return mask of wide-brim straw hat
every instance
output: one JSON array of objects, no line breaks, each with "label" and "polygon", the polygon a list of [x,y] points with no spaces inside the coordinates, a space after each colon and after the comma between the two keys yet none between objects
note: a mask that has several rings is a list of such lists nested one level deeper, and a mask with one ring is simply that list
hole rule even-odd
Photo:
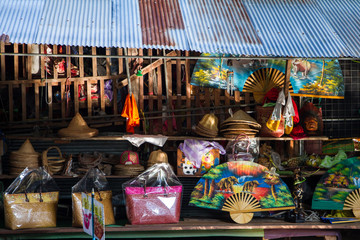
[{"label": "wide-brim straw hat", "polygon": [[204,116],[198,124],[198,126],[199,126],[207,130],[215,132],[218,132],[218,118],[213,114],[205,114]]},{"label": "wide-brim straw hat", "polygon": [[69,124],[67,128],[60,129],[57,134],[61,137],[68,137],[81,138],[92,137],[98,135],[98,130],[96,129],[90,128],[82,117],[78,112],[73,118]]},{"label": "wide-brim straw hat", "polygon": [[221,126],[226,125],[224,124],[237,123],[245,123],[249,125],[253,126],[257,128],[261,128],[261,125],[253,118],[245,112],[243,110],[239,110],[233,114],[234,115],[228,118],[223,122],[222,121]]}]

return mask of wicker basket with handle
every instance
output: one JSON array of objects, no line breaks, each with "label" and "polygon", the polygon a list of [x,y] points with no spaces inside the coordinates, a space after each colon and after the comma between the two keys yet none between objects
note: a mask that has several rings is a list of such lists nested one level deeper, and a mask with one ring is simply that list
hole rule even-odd
[{"label": "wicker basket with handle", "polygon": [[[52,146],[47,149],[48,150],[43,151],[42,156],[42,161],[43,165],[50,175],[57,174],[61,174],[63,171],[64,167],[65,159],[62,155],[61,150],[56,146]],[[48,156],[48,152],[52,149],[56,149],[58,153],[58,156]]]}]

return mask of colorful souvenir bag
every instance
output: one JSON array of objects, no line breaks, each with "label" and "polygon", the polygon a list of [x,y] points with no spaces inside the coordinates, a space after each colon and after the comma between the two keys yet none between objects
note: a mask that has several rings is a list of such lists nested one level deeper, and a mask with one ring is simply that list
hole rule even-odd
[{"label": "colorful souvenir bag", "polygon": [[177,178],[169,164],[165,163],[158,163],[160,164],[155,164],[137,177],[123,184],[123,188],[126,204],[126,211],[128,220],[132,224],[154,224],[175,223],[179,222],[182,196],[182,185]]},{"label": "colorful souvenir bag", "polygon": [[25,168],[7,189],[4,194],[5,227],[13,230],[17,229],[33,228],[56,227],[56,217],[59,195],[58,187],[50,175],[46,172],[44,168],[41,167],[34,169]]},{"label": "colorful souvenir bag", "polygon": [[112,192],[106,179],[105,174],[96,168],[91,168],[81,180],[76,184],[72,188],[72,205],[73,209],[72,222],[73,227],[83,227],[83,217],[82,210],[81,193],[83,192],[89,195],[91,194],[92,189],[95,189],[95,199],[100,202],[104,205],[105,225],[115,224],[115,220],[114,215],[112,201]]}]

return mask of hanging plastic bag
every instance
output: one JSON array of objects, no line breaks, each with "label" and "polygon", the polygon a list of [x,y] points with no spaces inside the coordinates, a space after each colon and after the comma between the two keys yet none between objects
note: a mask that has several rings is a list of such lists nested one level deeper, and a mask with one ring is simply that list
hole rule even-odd
[{"label": "hanging plastic bag", "polygon": [[52,177],[46,171],[43,167],[33,169],[25,168],[6,190],[4,194],[5,226],[10,229],[14,230],[16,229],[33,228],[56,227],[56,217],[59,195],[58,187]]},{"label": "hanging plastic bag", "polygon": [[229,142],[226,147],[227,156],[227,161],[253,161],[258,157],[259,153],[259,142],[260,141],[255,138],[250,138],[245,134],[241,134],[232,141],[229,141]]},{"label": "hanging plastic bag", "polygon": [[81,193],[83,192],[90,195],[93,188],[95,191],[95,199],[103,204],[104,206],[105,225],[115,224],[115,220],[114,215],[112,203],[112,192],[109,185],[103,172],[96,168],[91,168],[81,180],[76,184],[72,188],[72,206],[73,210],[72,219],[72,227],[83,227],[83,217],[82,210]]},{"label": "hanging plastic bag", "polygon": [[292,101],[292,99],[290,93],[288,93],[288,96],[286,104],[284,110],[285,128],[285,134],[289,135],[291,133],[294,126],[294,118],[296,114],[295,113],[294,107]]},{"label": "hanging plastic bag", "polygon": [[155,164],[137,177],[126,182],[122,186],[124,193],[126,204],[126,211],[127,217],[131,224],[152,224],[175,223],[179,222],[182,196],[182,185],[174,173],[170,165],[166,163],[162,163],[158,164]]},{"label": "hanging plastic bag", "polygon": [[266,125],[269,129],[273,131],[277,131],[280,125],[280,123],[282,116],[282,106],[285,105],[285,101],[286,101],[285,97],[284,92],[285,91],[281,90],[277,99],[276,104],[271,115],[271,116],[266,123]]}]

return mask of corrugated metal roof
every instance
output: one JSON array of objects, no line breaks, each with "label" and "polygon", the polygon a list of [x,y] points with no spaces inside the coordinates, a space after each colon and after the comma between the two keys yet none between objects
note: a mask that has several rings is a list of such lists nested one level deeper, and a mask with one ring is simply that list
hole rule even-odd
[{"label": "corrugated metal roof", "polygon": [[[109,47],[111,46],[111,4],[111,0],[66,0],[62,1],[54,0],[46,0],[41,9],[43,9],[34,43],[41,44],[48,43],[66,45],[79,45],[86,46]],[[20,3],[24,1],[16,1]]]},{"label": "corrugated metal roof", "polygon": [[352,52],[354,56],[360,56],[360,1],[356,0],[346,0],[348,1],[340,0],[327,1],[323,0],[318,0],[316,3],[321,10],[321,12],[334,30],[337,35],[345,44]]},{"label": "corrugated metal roof", "polygon": [[109,47],[145,48],[189,50],[212,53],[226,53],[251,56],[296,57],[360,57],[359,37],[360,27],[359,1],[353,0],[229,0],[64,0],[0,0],[0,33],[7,33],[10,37],[10,41],[16,43],[43,43],[52,44]]}]

